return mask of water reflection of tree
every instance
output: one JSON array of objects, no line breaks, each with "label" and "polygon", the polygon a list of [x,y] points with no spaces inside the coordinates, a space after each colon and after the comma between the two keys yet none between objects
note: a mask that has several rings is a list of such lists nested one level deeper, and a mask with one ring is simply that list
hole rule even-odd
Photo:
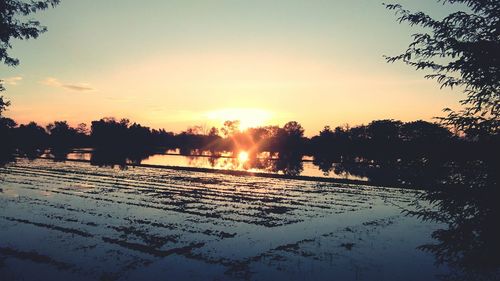
[{"label": "water reflection of tree", "polygon": [[452,269],[451,273],[441,278],[445,280],[500,280],[500,228],[498,224],[500,214],[498,180],[498,164],[484,161],[473,161],[461,166],[455,165],[446,177],[435,178],[434,185],[419,198],[431,202],[431,206],[423,206],[416,203],[417,211],[407,211],[408,215],[416,216],[425,221],[430,221],[444,223],[447,227],[435,231],[432,236],[436,242],[420,246],[419,249],[434,254],[438,264],[444,264]]},{"label": "water reflection of tree", "polygon": [[342,156],[332,157],[314,156],[313,163],[327,176],[332,172],[338,175],[351,175],[360,178],[366,178],[373,184],[397,187],[411,187],[422,188],[434,183],[436,178],[442,177],[448,174],[455,162],[450,160],[422,158],[398,159],[383,158],[373,159],[344,155]]},{"label": "water reflection of tree", "polygon": [[324,176],[328,176],[334,169],[334,164],[339,161],[339,160],[333,157],[325,157],[321,155],[313,157],[313,164],[318,167],[318,169],[322,171]]},{"label": "water reflection of tree", "polygon": [[269,170],[273,172],[281,172],[288,176],[297,176],[301,174],[303,170],[303,164],[301,155],[293,154],[281,154],[279,158],[275,160],[273,164]]},{"label": "water reflection of tree", "polygon": [[200,155],[205,155],[201,153],[200,154],[190,155],[186,156],[188,161],[188,166],[208,168],[219,169],[226,169],[235,170],[239,168],[239,164],[237,159],[229,157],[211,156],[198,156]]},{"label": "water reflection of tree", "polygon": [[127,169],[127,165],[140,165],[142,161],[146,159],[155,153],[151,151],[137,150],[132,150],[128,151],[119,149],[119,150],[108,150],[95,150],[91,155],[90,164],[101,167],[109,167],[113,168],[117,166],[121,169]]},{"label": "water reflection of tree", "polygon": [[66,160],[70,150],[69,148],[59,147],[61,148],[54,148],[50,149],[50,155],[49,155],[54,161],[58,162],[62,162]]},{"label": "water reflection of tree", "polygon": [[[325,174],[332,172],[339,174],[346,173],[360,177],[367,177],[370,182],[390,186],[398,186],[425,189],[424,193],[415,201],[416,211],[404,211],[411,216],[416,216],[422,220],[441,223],[446,226],[432,233],[433,242],[419,247],[419,249],[433,254],[438,264],[448,266],[451,270],[448,275],[441,276],[442,280],[500,280],[500,228],[498,224],[500,216],[500,190],[498,184],[498,178],[500,167],[497,159],[475,160],[451,160],[423,158],[405,159],[378,159],[374,161],[358,158],[315,157],[314,162]],[[430,202],[430,205],[419,204],[419,202]]]},{"label": "water reflection of tree", "polygon": [[287,154],[283,154],[277,159],[272,159],[268,157],[260,158],[258,154],[253,153],[248,160],[242,162],[236,157],[219,157],[211,156],[207,157],[199,156],[187,156],[189,166],[202,167],[208,167],[218,169],[241,170],[250,170],[275,173],[282,173],[289,176],[297,176],[302,173],[303,169],[302,155],[293,153]]}]

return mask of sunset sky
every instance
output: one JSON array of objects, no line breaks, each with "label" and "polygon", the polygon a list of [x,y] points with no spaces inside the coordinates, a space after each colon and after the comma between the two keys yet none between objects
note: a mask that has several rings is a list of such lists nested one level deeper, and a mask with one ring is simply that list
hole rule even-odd
[{"label": "sunset sky", "polygon": [[[443,107],[456,107],[461,96],[458,91],[440,90],[437,83],[423,78],[424,72],[417,72],[401,63],[387,64],[382,55],[394,55],[403,51],[411,40],[410,35],[418,30],[397,23],[393,12],[386,10],[379,0],[180,0],[176,1],[154,0],[143,1],[113,0],[63,0],[59,6],[35,15],[50,30],[35,40],[15,41],[11,54],[22,61],[16,68],[0,65],[0,75],[8,91],[1,93],[13,102],[6,115],[21,123],[33,120],[43,124],[56,120],[68,120],[71,124],[86,123],[106,116],[125,117],[145,125],[179,132],[189,126],[202,124],[220,126],[225,119],[241,119],[243,126],[282,124],[295,119],[305,127],[307,135],[315,134],[325,125],[337,126],[346,123],[356,125],[376,119],[427,120],[440,115]],[[411,9],[429,11],[431,15],[440,17],[450,12],[449,7],[437,4],[435,0],[398,1]]]}]

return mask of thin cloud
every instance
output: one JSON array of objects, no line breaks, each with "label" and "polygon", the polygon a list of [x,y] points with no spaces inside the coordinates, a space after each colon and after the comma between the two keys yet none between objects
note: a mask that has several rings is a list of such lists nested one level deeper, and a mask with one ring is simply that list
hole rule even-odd
[{"label": "thin cloud", "polygon": [[72,85],[66,84],[61,86],[63,86],[63,87],[71,90],[80,91],[90,91],[94,89],[92,88],[87,86],[77,85]]},{"label": "thin cloud", "polygon": [[49,77],[39,82],[47,86],[54,87],[63,88],[75,91],[90,91],[94,90],[90,85],[86,83],[68,84],[62,82],[57,79],[52,77]]},{"label": "thin cloud", "polygon": [[24,78],[21,76],[14,76],[12,77],[0,78],[6,85],[10,85],[14,86],[19,84],[18,83]]}]

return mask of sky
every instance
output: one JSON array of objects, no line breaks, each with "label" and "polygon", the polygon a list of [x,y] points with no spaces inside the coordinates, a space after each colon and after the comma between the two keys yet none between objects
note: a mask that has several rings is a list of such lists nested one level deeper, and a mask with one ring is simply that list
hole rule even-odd
[{"label": "sky", "polygon": [[[43,125],[56,120],[65,120],[74,125],[110,116],[129,119],[147,126],[179,132],[192,125],[221,126],[225,120],[240,119],[243,127],[263,125],[282,125],[288,121],[297,121],[305,127],[307,136],[315,134],[325,126],[366,124],[375,119],[428,120],[441,115],[444,107],[456,108],[463,95],[457,90],[441,90],[435,81],[423,79],[425,72],[419,72],[401,63],[387,64],[382,55],[398,55],[412,42],[410,35],[420,30],[397,22],[393,12],[386,10],[379,0],[155,0],[141,1],[119,0],[63,0],[56,8],[37,13],[34,17],[48,27],[48,31],[35,40],[14,41],[10,54],[22,60],[18,67],[0,66],[0,75],[8,91],[1,93],[13,103],[5,115],[21,123],[35,121]],[[397,1],[412,10],[423,10],[438,18],[451,12],[451,8],[430,0]]]}]

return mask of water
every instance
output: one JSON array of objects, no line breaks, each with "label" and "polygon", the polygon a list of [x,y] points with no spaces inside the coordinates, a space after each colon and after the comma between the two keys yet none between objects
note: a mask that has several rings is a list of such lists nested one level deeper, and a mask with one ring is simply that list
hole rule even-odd
[{"label": "water", "polygon": [[140,167],[124,170],[116,168],[101,168],[78,162],[55,162],[43,159],[33,161],[21,160],[0,169],[0,237],[0,275],[9,280],[35,280],[41,276],[48,280],[163,280],[170,278],[178,280],[323,280],[336,275],[342,280],[434,280],[436,275],[449,272],[447,267],[436,267],[432,254],[419,251],[416,247],[431,240],[431,233],[443,225],[438,223],[422,222],[417,218],[404,215],[398,207],[412,208],[409,203],[422,192],[413,190],[389,189],[294,180],[236,176]]},{"label": "water", "polygon": [[[466,165],[468,169],[448,171],[440,177],[432,176],[441,186],[447,181],[451,186],[425,190],[373,187],[373,186],[234,175],[136,166],[125,169],[82,162],[20,159],[0,168],[0,280],[246,280],[327,280],[334,276],[341,280],[500,280],[500,231],[497,226],[500,213],[496,175],[479,163]],[[449,179],[462,180],[467,184],[461,186]]]},{"label": "water", "polygon": [[[297,161],[280,161],[276,159],[265,158],[266,155],[261,155],[259,158],[253,159],[242,160],[237,157],[232,157],[230,153],[223,154],[217,157],[211,157],[207,155],[192,156],[180,155],[177,150],[172,150],[165,153],[159,153],[151,155],[145,155],[138,164],[166,166],[203,168],[227,170],[237,170],[262,173],[270,173],[296,175],[311,177],[319,177],[350,180],[364,181],[368,181],[368,178],[364,176],[353,175],[347,171],[342,171],[335,169],[338,163],[332,163],[332,167],[327,171],[322,171],[318,166],[313,163],[312,158],[306,157]],[[71,152],[67,154],[66,159],[92,161],[93,149],[79,149]],[[48,152],[43,157],[52,157]]]}]

